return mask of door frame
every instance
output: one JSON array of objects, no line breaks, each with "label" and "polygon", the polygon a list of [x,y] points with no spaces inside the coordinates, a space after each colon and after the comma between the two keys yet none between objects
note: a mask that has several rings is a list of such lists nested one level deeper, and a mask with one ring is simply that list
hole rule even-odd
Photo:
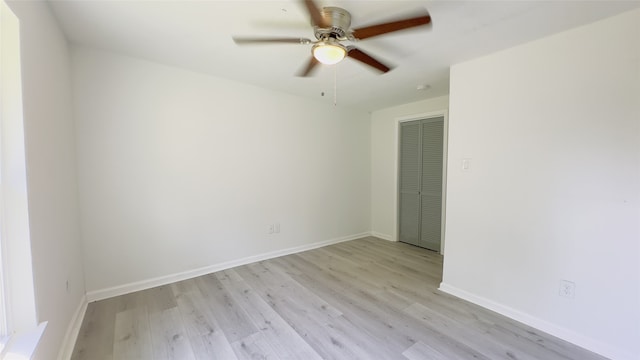
[{"label": "door frame", "polygon": [[400,184],[399,180],[400,176],[400,169],[399,167],[401,154],[400,149],[401,144],[400,139],[400,129],[401,123],[412,121],[429,119],[432,118],[443,117],[443,155],[442,184],[442,197],[441,220],[440,254],[444,255],[445,251],[445,235],[446,213],[446,195],[447,173],[448,143],[448,110],[440,110],[432,112],[415,114],[394,118],[395,122],[396,156],[394,160],[395,176],[394,180],[396,189],[395,193],[396,199],[395,210],[396,214],[395,221],[395,235],[396,241],[399,241],[400,235],[400,213],[399,209],[400,205]]}]

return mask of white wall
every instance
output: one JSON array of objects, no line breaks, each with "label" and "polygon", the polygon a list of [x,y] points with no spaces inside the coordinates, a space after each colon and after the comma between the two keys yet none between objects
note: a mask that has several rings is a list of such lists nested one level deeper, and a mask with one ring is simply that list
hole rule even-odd
[{"label": "white wall", "polygon": [[[452,67],[451,76],[446,244],[443,289],[499,311],[610,357],[620,359],[637,359],[640,355],[640,234],[640,11],[637,10]],[[575,281],[575,299],[559,297],[560,279]],[[462,173],[460,163],[463,158],[471,158],[471,171]]]},{"label": "white wall", "polygon": [[397,241],[397,195],[398,129],[399,119],[416,116],[441,114],[448,110],[449,96],[442,96],[376,111],[371,114],[371,226],[373,235],[389,240]]},{"label": "white wall", "polygon": [[45,2],[18,1],[8,3],[20,21],[25,141],[26,153],[29,218],[36,302],[38,320],[49,322],[35,359],[55,359],[69,325],[85,293],[80,243],[74,143],[74,124],[72,119],[70,65],[70,58],[65,38],[59,29]]},{"label": "white wall", "polygon": [[[81,48],[74,52],[74,73],[80,195],[87,286],[88,292],[95,292],[270,252],[369,232],[369,215],[370,128],[368,113],[349,110],[255,87],[113,54]],[[277,222],[282,226],[279,234],[267,234],[268,225]]]}]

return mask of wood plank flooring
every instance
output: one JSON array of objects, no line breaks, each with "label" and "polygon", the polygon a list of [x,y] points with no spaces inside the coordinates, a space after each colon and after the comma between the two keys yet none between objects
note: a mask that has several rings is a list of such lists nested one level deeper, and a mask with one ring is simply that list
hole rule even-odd
[{"label": "wood plank flooring", "polygon": [[584,360],[605,358],[437,290],[442,274],[442,258],[439,254],[413,246],[369,237],[239,267],[184,281],[89,304],[72,357],[73,360],[194,359],[430,359],[539,359]]}]

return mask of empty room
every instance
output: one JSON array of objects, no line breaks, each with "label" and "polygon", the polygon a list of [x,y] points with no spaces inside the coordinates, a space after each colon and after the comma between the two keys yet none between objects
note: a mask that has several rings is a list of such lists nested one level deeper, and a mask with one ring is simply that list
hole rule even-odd
[{"label": "empty room", "polygon": [[0,358],[45,360],[212,359],[597,359],[640,360],[640,1],[429,1],[293,0],[280,1],[158,0],[0,0]]}]

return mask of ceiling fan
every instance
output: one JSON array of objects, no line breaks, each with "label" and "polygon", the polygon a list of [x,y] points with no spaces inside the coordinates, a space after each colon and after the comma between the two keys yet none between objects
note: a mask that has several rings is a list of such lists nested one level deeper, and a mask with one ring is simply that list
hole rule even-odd
[{"label": "ceiling fan", "polygon": [[319,63],[330,65],[338,63],[346,57],[359,61],[384,73],[389,72],[391,68],[352,45],[345,45],[341,42],[348,41],[352,42],[418,26],[430,25],[431,17],[426,11],[416,16],[400,20],[378,24],[361,28],[351,29],[351,15],[347,10],[337,7],[329,7],[319,8],[313,0],[301,0],[310,16],[316,40],[304,38],[269,38],[259,37],[255,38],[233,37],[234,42],[239,45],[256,44],[284,43],[308,45],[312,43],[312,56],[304,69],[297,76],[309,76]]}]

